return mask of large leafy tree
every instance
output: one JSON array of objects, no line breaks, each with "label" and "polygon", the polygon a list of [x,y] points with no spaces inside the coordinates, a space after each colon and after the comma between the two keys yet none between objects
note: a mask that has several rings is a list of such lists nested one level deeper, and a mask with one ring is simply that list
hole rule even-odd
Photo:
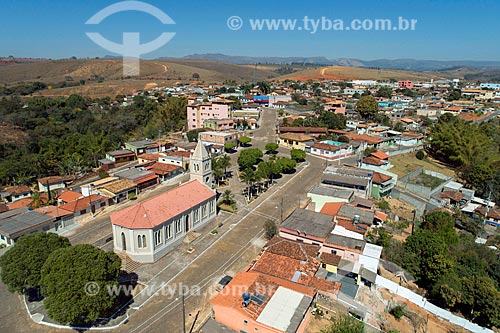
[{"label": "large leafy tree", "polygon": [[273,153],[278,149],[279,145],[276,143],[272,142],[265,145],[265,150],[269,153]]},{"label": "large leafy tree", "polygon": [[283,173],[288,173],[292,172],[295,168],[297,163],[296,162],[296,161],[289,158],[281,158],[275,161]]},{"label": "large leafy tree", "polygon": [[291,159],[297,162],[299,162],[304,161],[306,157],[306,153],[304,150],[300,149],[292,149],[290,152]]},{"label": "large leafy tree", "polygon": [[364,95],[366,96],[362,96],[356,104],[356,111],[359,112],[362,117],[367,118],[371,118],[376,114],[378,113],[378,103],[376,99],[372,96],[368,95]]},{"label": "large leafy tree", "polygon": [[15,245],[10,249],[0,258],[1,278],[11,292],[23,292],[28,288],[32,288],[40,286],[41,274],[42,267],[51,253],[59,249],[70,247],[70,242],[65,238],[53,233],[47,233],[39,232],[19,238]]},{"label": "large leafy tree", "polygon": [[258,160],[263,157],[263,153],[260,149],[256,148],[249,148],[251,149],[246,149],[242,151],[241,151],[240,155],[237,160],[238,166],[239,164],[240,169],[247,169],[252,167],[253,165],[257,164]]},{"label": "large leafy tree", "polygon": [[44,303],[50,317],[60,323],[65,324],[79,324],[93,322],[106,310],[111,309],[117,296],[109,291],[118,286],[118,276],[120,272],[121,260],[116,254],[104,251],[88,244],[81,244],[74,246],[57,250],[51,254],[43,266],[41,273],[42,294],[46,297]]}]

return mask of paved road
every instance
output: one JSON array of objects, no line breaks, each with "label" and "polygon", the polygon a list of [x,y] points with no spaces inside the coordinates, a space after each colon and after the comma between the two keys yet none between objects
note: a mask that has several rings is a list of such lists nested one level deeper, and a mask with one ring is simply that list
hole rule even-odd
[{"label": "paved road", "polygon": [[[313,157],[308,157],[308,166],[294,175],[286,175],[277,181],[277,184],[246,207],[242,208],[228,219],[226,225],[228,229],[210,248],[200,253],[195,253],[191,262],[182,265],[180,270],[169,260],[160,260],[161,267],[155,267],[160,270],[154,281],[168,281],[169,285],[200,286],[201,294],[186,296],[185,303],[188,326],[192,322],[197,312],[202,311],[200,318],[206,317],[209,308],[205,305],[211,297],[214,284],[223,274],[234,274],[244,268],[260,251],[264,242],[262,225],[266,219],[280,220],[281,206],[285,217],[292,212],[310,189],[320,181],[322,171],[325,165],[323,160]],[[153,297],[139,309],[132,309],[139,304],[132,304],[129,321],[115,331],[119,332],[166,332],[173,333],[182,332],[181,308],[181,300],[162,294]],[[261,128],[254,131],[253,145],[262,148],[266,143],[275,141],[274,127],[276,116],[276,111],[267,109],[263,112]],[[28,323],[25,315],[16,317],[16,321],[9,325],[9,331],[43,332],[55,330]],[[91,228],[104,228],[109,224],[104,218],[80,229],[79,234],[85,233],[92,234]],[[2,300],[14,301],[15,296],[9,296]],[[76,242],[81,242],[80,238],[72,238]],[[289,153],[286,149],[280,153]],[[15,306],[16,310],[19,314],[19,307]]]}]

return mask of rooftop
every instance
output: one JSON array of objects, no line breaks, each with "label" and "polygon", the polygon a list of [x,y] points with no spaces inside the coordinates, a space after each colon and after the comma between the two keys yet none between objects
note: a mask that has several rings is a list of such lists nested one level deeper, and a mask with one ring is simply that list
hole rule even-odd
[{"label": "rooftop", "polygon": [[332,197],[345,199],[349,200],[353,195],[355,191],[349,190],[337,189],[325,186],[320,185],[313,188],[309,193],[319,195]]},{"label": "rooftop", "polygon": [[131,229],[143,229],[152,228],[179,215],[187,210],[208,200],[215,197],[215,193],[202,184],[198,180],[193,180],[170,190],[160,195],[122,210],[114,213],[110,216],[112,224],[122,226]]},{"label": "rooftop", "polygon": [[284,228],[291,231],[295,231],[302,234],[316,236],[322,238],[326,238],[333,228],[334,224],[333,220],[331,216],[315,212],[314,211],[298,208],[280,225],[279,229]]},{"label": "rooftop", "polygon": [[359,216],[359,222],[364,224],[371,225],[373,224],[374,214],[374,212],[370,210],[357,207],[350,205],[343,205],[340,209],[338,213],[339,216],[342,216],[347,217],[354,220],[354,216]]},{"label": "rooftop", "polygon": [[347,248],[351,250],[357,250],[361,253],[366,245],[366,241],[335,234],[331,234],[325,242],[325,246],[329,244],[333,246],[338,246],[343,248]]},{"label": "rooftop", "polygon": [[114,195],[123,191],[132,189],[136,187],[137,185],[133,182],[127,179],[122,179],[124,180],[118,180],[107,183],[98,188],[106,191]]},{"label": "rooftop", "polygon": [[307,310],[312,301],[312,298],[301,293],[280,286],[271,298],[257,319],[258,322],[282,331],[292,333],[297,331]]},{"label": "rooftop", "polygon": [[3,213],[0,214],[0,233],[6,235],[10,237],[15,237],[19,236],[23,232],[54,220],[54,218],[50,216],[34,211],[27,211],[22,209],[18,210],[16,210]]},{"label": "rooftop", "polygon": [[337,216],[340,209],[344,204],[344,202],[332,202],[328,203],[325,203],[322,208],[321,207],[320,213],[332,216]]}]

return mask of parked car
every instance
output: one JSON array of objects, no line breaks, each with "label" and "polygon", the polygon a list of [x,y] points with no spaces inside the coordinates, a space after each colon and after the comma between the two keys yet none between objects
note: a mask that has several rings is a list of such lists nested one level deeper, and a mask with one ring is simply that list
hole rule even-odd
[{"label": "parked car", "polygon": [[219,293],[232,279],[232,277],[227,275],[226,275],[219,281],[216,287],[216,289]]}]

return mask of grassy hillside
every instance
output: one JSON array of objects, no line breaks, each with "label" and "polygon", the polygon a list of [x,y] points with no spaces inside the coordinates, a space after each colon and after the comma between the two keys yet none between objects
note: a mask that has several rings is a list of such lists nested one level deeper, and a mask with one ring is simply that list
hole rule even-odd
[{"label": "grassy hillside", "polygon": [[320,68],[308,69],[294,73],[281,76],[276,79],[281,80],[289,79],[294,80],[332,80],[355,79],[391,80],[403,80],[401,79],[418,80],[441,79],[446,76],[439,73],[418,72],[386,69],[375,69],[359,68],[339,66],[329,66]]},{"label": "grassy hillside", "polygon": [[193,80],[193,74],[197,73],[199,77],[198,81],[206,83],[216,83],[231,79],[239,83],[270,79],[277,76],[273,67],[255,67],[200,60],[145,60],[140,62],[140,76],[131,78],[122,78],[122,59],[78,59],[74,60],[46,60],[29,63],[5,63],[0,66],[0,85],[13,85],[25,82],[41,81],[49,84],[53,84],[66,81],[77,83],[81,80],[85,80],[85,86],[67,87],[42,91],[38,94],[47,95],[68,95],[72,93],[78,93],[93,96],[99,96],[112,95],[118,93],[125,93],[157,85],[171,85],[181,82],[188,82]]}]

